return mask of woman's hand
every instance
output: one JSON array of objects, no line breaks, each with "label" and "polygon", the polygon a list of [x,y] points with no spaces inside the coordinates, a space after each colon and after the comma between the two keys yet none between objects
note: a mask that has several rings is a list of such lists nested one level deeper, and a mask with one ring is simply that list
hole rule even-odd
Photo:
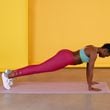
[{"label": "woman's hand", "polygon": [[88,89],[90,90],[88,91],[100,91],[102,90],[98,88],[94,88],[92,87]]}]

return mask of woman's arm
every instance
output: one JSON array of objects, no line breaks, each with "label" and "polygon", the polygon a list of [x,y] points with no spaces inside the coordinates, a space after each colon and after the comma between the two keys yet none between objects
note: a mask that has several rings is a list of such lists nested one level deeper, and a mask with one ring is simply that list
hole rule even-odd
[{"label": "woman's arm", "polygon": [[89,90],[98,91],[102,90],[101,89],[95,88],[92,87],[93,83],[93,72],[94,66],[97,56],[97,55],[92,54],[91,56],[90,54],[90,59],[88,63],[87,62],[86,75],[87,79],[88,87]]}]

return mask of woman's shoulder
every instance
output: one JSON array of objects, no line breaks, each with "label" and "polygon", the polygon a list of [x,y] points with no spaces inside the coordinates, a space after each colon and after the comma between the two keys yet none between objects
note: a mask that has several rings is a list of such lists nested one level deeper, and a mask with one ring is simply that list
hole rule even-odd
[{"label": "woman's shoulder", "polygon": [[84,49],[95,50],[98,48],[96,46],[92,45],[88,45],[84,47],[86,48]]},{"label": "woman's shoulder", "polygon": [[85,52],[90,56],[91,55],[97,56],[97,47],[93,45],[87,45],[85,48]]}]

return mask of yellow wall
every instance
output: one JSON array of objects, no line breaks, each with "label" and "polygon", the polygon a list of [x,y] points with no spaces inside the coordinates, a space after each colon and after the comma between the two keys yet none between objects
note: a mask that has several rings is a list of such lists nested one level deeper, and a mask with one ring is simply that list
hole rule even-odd
[{"label": "yellow wall", "polygon": [[[28,0],[30,1],[29,6],[34,8],[30,8],[30,12],[31,16],[30,20],[29,20],[31,28],[31,32],[32,32],[29,37],[31,39],[29,51],[29,60],[30,64],[37,63],[39,63],[45,60],[53,55],[59,50],[63,48],[67,48],[72,50],[76,50],[86,45],[91,44],[98,46],[102,46],[103,43],[110,42],[110,13],[110,0]],[[97,68],[98,67],[110,67],[110,58],[105,58],[107,59],[98,59],[96,63]],[[83,66],[85,65],[80,65]]]},{"label": "yellow wall", "polygon": [[[72,50],[76,50],[88,44],[92,44],[97,46],[101,46],[103,43],[110,42],[110,34],[109,30],[110,24],[110,1],[108,0],[53,0],[0,0],[0,70],[3,70],[7,68],[13,69],[18,68],[24,66],[28,64],[34,64],[39,63],[47,59],[53,55],[59,50],[63,48],[67,48]],[[98,67],[110,67],[110,58],[105,58],[107,59],[98,59],[96,63],[97,68]],[[28,9],[28,1],[29,3],[29,11]],[[28,23],[28,19],[29,17],[29,26]],[[28,17],[28,12],[29,12],[29,16]],[[29,33],[29,37],[28,39],[28,35]],[[82,65],[80,66],[84,66],[86,65]],[[29,27],[29,32],[28,30]],[[28,41],[29,38],[29,43]]]},{"label": "yellow wall", "polygon": [[28,1],[26,0],[0,0],[0,70],[3,70],[7,68],[14,69],[20,67],[21,67],[28,64]]}]

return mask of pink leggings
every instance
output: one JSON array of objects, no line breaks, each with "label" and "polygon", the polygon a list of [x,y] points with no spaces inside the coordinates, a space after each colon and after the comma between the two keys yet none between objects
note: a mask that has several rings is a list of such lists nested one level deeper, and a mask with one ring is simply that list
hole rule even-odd
[{"label": "pink leggings", "polygon": [[37,65],[33,65],[27,66],[23,68],[18,69],[13,71],[14,74],[13,77],[17,77],[26,75],[37,74],[46,72],[50,72],[61,69],[68,65],[73,65],[75,62],[74,57],[72,51],[71,51],[67,49],[64,49],[60,50],[57,54],[46,61],[42,63]]}]

